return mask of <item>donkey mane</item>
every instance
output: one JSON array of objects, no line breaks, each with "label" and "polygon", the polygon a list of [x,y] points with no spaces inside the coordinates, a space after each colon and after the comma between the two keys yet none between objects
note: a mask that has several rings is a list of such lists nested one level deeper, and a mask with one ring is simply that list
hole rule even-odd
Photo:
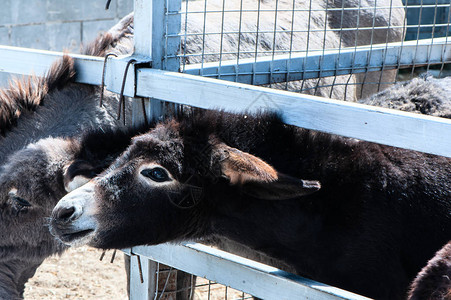
[{"label": "donkey mane", "polygon": [[75,78],[74,62],[73,59],[65,54],[62,59],[55,62],[51,67],[44,77],[40,77],[33,75],[27,78],[25,77],[12,79],[9,83],[9,86],[5,89],[0,90],[0,133],[3,135],[12,127],[16,125],[19,118],[24,111],[35,111],[39,106],[44,104],[45,97],[51,92],[59,89],[65,86]]},{"label": "donkey mane", "polygon": [[137,126],[124,128],[118,128],[116,127],[112,128],[92,129],[85,132],[79,137],[76,137],[79,150],[75,154],[74,159],[89,161],[93,164],[97,161],[97,166],[102,170],[106,169],[130,144],[133,137],[145,133],[154,127],[154,122],[150,124],[142,124]]},{"label": "donkey mane", "polygon": [[108,32],[103,33],[99,34],[97,38],[94,41],[83,47],[81,51],[82,54],[86,55],[103,57],[107,54],[111,52],[118,54],[123,54],[129,52],[129,46],[131,45],[133,38],[133,12],[125,17]]},{"label": "donkey mane", "polygon": [[[364,147],[386,147],[353,139],[300,128],[295,126],[287,125],[283,122],[283,118],[279,113],[275,112],[262,111],[255,113],[236,114],[223,111],[202,110],[197,109],[190,112],[177,115],[175,120],[179,125],[181,136],[186,135],[191,139],[195,136],[200,139],[206,139],[213,134],[229,146],[238,148],[243,151],[250,152],[257,155],[262,155],[266,144],[270,141],[283,141],[279,149],[289,149],[292,147],[299,147],[299,142],[308,143],[322,151],[328,149],[337,153],[342,153],[353,144],[365,144]],[[299,151],[303,151],[300,147]]]}]

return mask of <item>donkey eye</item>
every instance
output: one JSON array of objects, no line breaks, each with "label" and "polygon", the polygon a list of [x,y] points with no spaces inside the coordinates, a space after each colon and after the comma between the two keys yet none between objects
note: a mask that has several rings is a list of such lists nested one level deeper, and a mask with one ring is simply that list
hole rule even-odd
[{"label": "donkey eye", "polygon": [[16,197],[13,198],[13,199],[16,203],[22,207],[28,207],[32,205],[26,200],[22,198],[16,196]]},{"label": "donkey eye", "polygon": [[17,191],[16,189],[12,189],[9,193],[9,196],[12,201],[14,201],[15,205],[16,205],[20,208],[18,209],[22,209],[26,207],[31,207],[32,205],[26,200],[18,196],[17,195]]},{"label": "donkey eye", "polygon": [[17,196],[15,193],[16,192],[10,192],[9,195],[11,199],[12,200],[17,204],[23,207],[27,207],[32,205],[26,200],[22,198]]},{"label": "donkey eye", "polygon": [[151,179],[154,181],[159,182],[163,182],[171,180],[166,170],[162,168],[158,167],[151,169],[146,169],[141,171],[141,173],[142,175]]}]

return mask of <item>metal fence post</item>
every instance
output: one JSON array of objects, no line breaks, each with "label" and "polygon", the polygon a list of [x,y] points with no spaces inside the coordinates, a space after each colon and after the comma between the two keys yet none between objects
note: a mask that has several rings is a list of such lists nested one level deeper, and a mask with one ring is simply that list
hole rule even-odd
[{"label": "metal fence post", "polygon": [[[181,7],[181,0],[134,0],[134,55],[146,58],[150,58],[152,68],[179,71],[179,60],[177,56],[180,45],[180,39],[178,35],[180,31],[181,23],[180,11]],[[153,299],[158,291],[158,283],[155,275],[158,270],[158,264],[145,258],[141,259],[141,270],[144,278],[144,283],[141,283],[137,260],[131,257],[129,282],[130,292],[130,299]],[[132,117],[134,125],[142,123],[144,118],[143,113],[147,114],[148,120],[157,119],[161,117],[169,111],[175,109],[175,105],[166,103],[158,99],[140,98],[132,98]],[[183,278],[189,275],[180,271],[176,278]],[[143,112],[143,108],[142,101],[144,101],[145,112]],[[177,299],[181,298],[177,295]]]},{"label": "metal fence post", "polygon": [[[150,57],[152,62],[152,68],[174,71],[179,71],[179,60],[177,56],[180,46],[180,39],[179,35],[181,26],[181,17],[180,13],[181,7],[181,0],[135,0],[134,19],[134,25],[135,29],[134,33],[135,45],[134,54],[145,57]],[[146,106],[150,119],[159,118],[169,110],[171,110],[168,104],[156,99],[146,100]],[[133,105],[137,105],[135,100]]]}]

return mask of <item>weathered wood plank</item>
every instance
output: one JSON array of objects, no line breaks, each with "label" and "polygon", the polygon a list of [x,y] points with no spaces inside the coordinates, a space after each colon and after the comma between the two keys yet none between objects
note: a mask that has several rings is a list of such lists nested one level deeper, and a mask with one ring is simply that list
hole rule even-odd
[{"label": "weathered wood plank", "polygon": [[[59,52],[41,50],[17,47],[5,46],[0,46],[0,72],[5,72],[23,75],[30,75],[34,74],[40,76],[44,75],[48,71],[50,67],[57,59],[62,57],[63,53]],[[77,71],[76,81],[82,83],[97,85],[101,84],[103,64],[103,58],[76,54],[68,54],[75,59],[75,67]]]},{"label": "weathered wood plank", "polygon": [[153,50],[152,46],[154,42],[153,39],[152,29],[153,17],[153,9],[154,1],[147,1],[135,0],[134,3],[134,53],[148,57],[152,57],[153,53],[152,50]]},{"label": "weathered wood plank", "polygon": [[[157,269],[157,263],[148,259],[144,257],[139,260],[137,255],[133,255],[129,252],[126,254],[130,255],[130,274],[129,281],[130,293],[129,297],[131,300],[135,299],[140,300],[149,300],[154,299],[155,291],[156,274],[155,270]],[[140,269],[141,269],[143,277],[143,282],[141,282]]]}]

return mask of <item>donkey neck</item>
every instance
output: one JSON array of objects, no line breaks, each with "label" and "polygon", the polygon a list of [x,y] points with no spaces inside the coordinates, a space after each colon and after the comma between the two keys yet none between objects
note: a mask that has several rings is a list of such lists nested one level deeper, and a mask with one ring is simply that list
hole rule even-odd
[{"label": "donkey neck", "polygon": [[[324,253],[324,249],[320,249],[322,244],[319,232],[324,227],[324,220],[322,216],[312,211],[309,199],[281,200],[264,200],[249,198],[230,198],[217,205],[211,219],[211,230],[214,235],[226,238],[289,264],[298,270],[302,270],[304,275],[317,276],[317,271],[312,263],[319,254]],[[306,260],[299,259],[299,253],[302,253]],[[302,242],[308,240],[307,244]]]}]

